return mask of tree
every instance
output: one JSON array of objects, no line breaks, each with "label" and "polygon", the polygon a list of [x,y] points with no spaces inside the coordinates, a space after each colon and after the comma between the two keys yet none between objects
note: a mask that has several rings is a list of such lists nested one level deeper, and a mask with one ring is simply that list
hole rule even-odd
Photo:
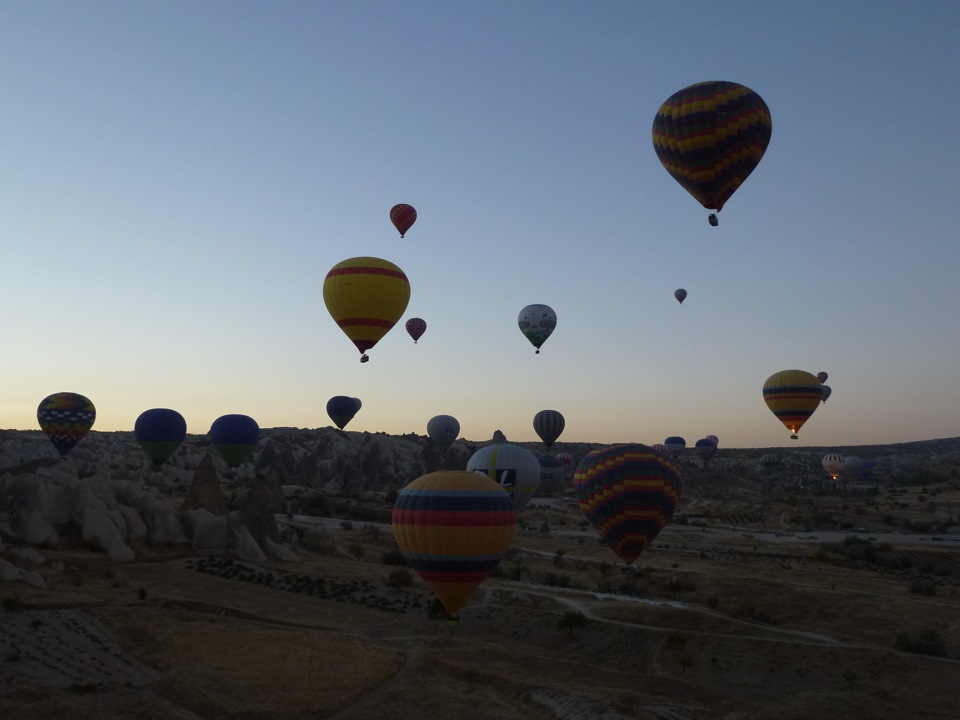
[{"label": "tree", "polygon": [[568,629],[572,639],[573,635],[574,629],[580,627],[585,627],[589,622],[588,618],[580,611],[567,611],[558,621],[558,630]]},{"label": "tree", "polygon": [[403,588],[412,586],[413,582],[413,576],[410,570],[405,568],[401,568],[392,571],[387,578],[386,585],[389,587],[395,587],[401,593]]}]

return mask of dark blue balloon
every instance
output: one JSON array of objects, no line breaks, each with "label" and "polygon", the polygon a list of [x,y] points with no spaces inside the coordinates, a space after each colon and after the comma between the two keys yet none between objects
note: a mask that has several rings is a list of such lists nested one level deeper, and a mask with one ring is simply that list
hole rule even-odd
[{"label": "dark blue balloon", "polygon": [[240,414],[229,414],[217,418],[212,425],[208,434],[209,440],[230,467],[237,467],[251,456],[260,438],[260,429],[257,423],[251,417]]},{"label": "dark blue balloon", "polygon": [[159,466],[171,456],[185,439],[187,426],[185,420],[181,414],[175,410],[164,408],[155,408],[144,411],[136,420],[134,431],[136,439],[150,459]]},{"label": "dark blue balloon", "polygon": [[359,410],[362,404],[359,399],[345,396],[334,396],[327,402],[326,409],[328,415],[338,428],[342,430],[353,418]]}]

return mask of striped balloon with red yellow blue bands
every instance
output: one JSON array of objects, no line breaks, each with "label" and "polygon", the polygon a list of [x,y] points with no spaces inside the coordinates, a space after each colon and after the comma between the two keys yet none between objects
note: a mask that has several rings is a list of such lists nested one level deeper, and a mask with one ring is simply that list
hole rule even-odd
[{"label": "striped balloon with red yellow blue bands", "polygon": [[456,614],[481,582],[489,575],[512,544],[515,531],[516,516],[510,496],[494,481],[481,474],[464,471],[441,471],[422,476],[401,490],[393,507],[392,522],[395,539],[407,562],[434,591],[448,612]]}]

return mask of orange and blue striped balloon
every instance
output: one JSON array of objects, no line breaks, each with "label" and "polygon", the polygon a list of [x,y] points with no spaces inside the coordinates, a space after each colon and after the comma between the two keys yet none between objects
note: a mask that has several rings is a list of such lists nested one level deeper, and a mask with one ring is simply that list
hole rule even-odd
[{"label": "orange and blue striped balloon", "polygon": [[772,132],[772,120],[768,107],[759,95],[743,85],[724,81],[712,81],[691,85],[670,96],[659,109],[653,122],[653,143],[656,154],[665,168],[674,179],[706,208],[720,211],[726,202],[758,165],[769,143]]},{"label": "orange and blue striped balloon", "polygon": [[410,298],[410,284],[404,272],[397,266],[389,261],[372,257],[356,257],[338,263],[328,272],[323,285],[324,302],[333,319],[361,353],[361,362],[367,361],[366,351],[374,347],[397,322],[404,313]]},{"label": "orange and blue striped balloon", "polygon": [[681,489],[681,476],[678,468],[668,457],[646,445],[636,443],[609,446],[592,451],[581,460],[574,477],[576,497],[584,515],[600,536],[627,565],[631,565],[668,522],[678,507]]},{"label": "orange and blue striped balloon", "polygon": [[811,373],[796,369],[781,371],[773,374],[765,382],[763,388],[763,398],[767,406],[791,433],[791,439],[797,439],[799,430],[819,406],[823,395],[823,387],[819,380]]},{"label": "orange and blue striped balloon", "polygon": [[421,476],[400,491],[392,510],[392,527],[397,544],[408,563],[433,590],[449,613],[457,613],[479,585],[494,569],[512,544],[515,532],[516,516],[511,498],[498,483],[481,474],[467,471],[438,471]]},{"label": "orange and blue striped balloon", "polygon": [[41,429],[62,457],[69,453],[89,431],[95,422],[96,412],[94,404],[85,396],[70,392],[59,392],[46,397],[38,406],[37,417]]}]

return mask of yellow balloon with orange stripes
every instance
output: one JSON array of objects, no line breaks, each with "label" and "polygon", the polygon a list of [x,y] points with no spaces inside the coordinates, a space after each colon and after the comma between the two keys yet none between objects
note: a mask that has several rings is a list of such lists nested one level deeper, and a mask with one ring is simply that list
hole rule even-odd
[{"label": "yellow balloon with orange stripes", "polygon": [[326,307],[333,319],[361,353],[361,362],[368,362],[366,351],[375,346],[398,321],[406,310],[410,296],[410,284],[404,272],[392,262],[374,257],[354,257],[338,263],[328,272],[323,285],[323,296]]}]

